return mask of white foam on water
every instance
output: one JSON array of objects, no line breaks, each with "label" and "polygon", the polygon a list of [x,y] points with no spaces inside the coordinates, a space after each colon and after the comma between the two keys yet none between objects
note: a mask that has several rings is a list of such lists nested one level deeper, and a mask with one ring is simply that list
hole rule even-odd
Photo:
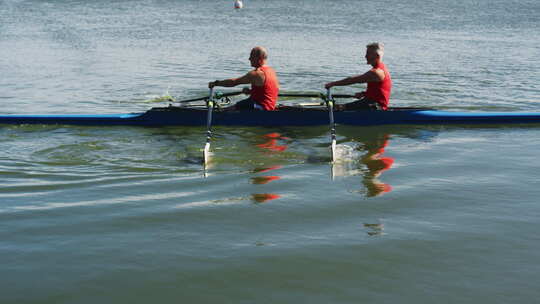
[{"label": "white foam on water", "polygon": [[361,157],[361,153],[353,147],[349,145],[343,144],[336,145],[335,157],[336,155],[335,163],[345,162],[349,162],[357,160]]}]

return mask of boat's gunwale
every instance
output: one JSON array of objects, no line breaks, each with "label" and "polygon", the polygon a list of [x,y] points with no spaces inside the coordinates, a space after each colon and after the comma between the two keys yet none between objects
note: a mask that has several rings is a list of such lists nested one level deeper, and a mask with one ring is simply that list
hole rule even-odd
[{"label": "boat's gunwale", "polygon": [[[444,111],[425,108],[395,107],[385,111],[335,111],[335,120],[338,125],[349,125],[366,126],[370,125],[423,124],[466,124],[521,123],[540,123],[540,112],[482,112]],[[27,114],[18,114],[0,115],[0,124],[48,124],[71,125],[126,125],[149,126],[202,126],[206,124],[206,109],[200,108],[169,106],[167,107],[155,107],[145,112],[135,113],[107,114],[63,114],[53,115],[41,114],[37,115]],[[328,117],[327,110],[323,107],[293,108],[289,107],[287,111],[283,108],[276,111],[215,111],[213,125],[245,126],[311,126],[328,124]]]}]

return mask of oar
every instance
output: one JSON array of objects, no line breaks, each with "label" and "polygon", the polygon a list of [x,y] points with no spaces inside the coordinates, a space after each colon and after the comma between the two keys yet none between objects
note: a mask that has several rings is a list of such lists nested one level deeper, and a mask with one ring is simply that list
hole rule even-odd
[{"label": "oar", "polygon": [[[239,95],[243,93],[242,91],[234,91],[236,92],[222,93],[217,92],[216,91],[215,98],[219,99],[220,98],[226,97]],[[208,99],[208,97],[201,97],[197,98],[189,99],[176,101],[174,102],[183,103],[187,103],[191,102],[200,101]]]},{"label": "oar", "polygon": [[[286,97],[307,98],[311,97],[316,98],[321,98],[323,97],[321,93],[280,93],[278,97]],[[216,92],[215,97],[217,99],[225,97],[236,96],[244,93],[241,91],[233,91],[235,92],[222,93]],[[197,98],[181,100],[174,102],[183,103],[187,103],[205,100],[209,97],[201,97]],[[354,95],[344,94],[335,94],[332,98],[354,98]]]},{"label": "oar", "polygon": [[[278,97],[287,97],[306,98],[312,97],[315,98],[322,98],[324,97],[322,93],[279,93]],[[354,95],[344,94],[336,94],[332,96],[334,97],[332,98],[352,98],[356,97]]]},{"label": "oar", "polygon": [[331,144],[332,162],[336,162],[336,135],[334,118],[333,111],[334,102],[333,98],[331,94],[331,89],[329,88],[328,87],[327,92],[326,101],[329,113],[330,126],[331,130]]},{"label": "oar", "polygon": [[207,133],[206,142],[203,153],[204,164],[206,168],[206,164],[207,165],[209,160],[210,146],[212,135],[211,127],[212,119],[212,113],[214,105],[214,89],[213,86],[210,90],[209,96],[207,100],[207,105],[208,109],[207,116]]}]

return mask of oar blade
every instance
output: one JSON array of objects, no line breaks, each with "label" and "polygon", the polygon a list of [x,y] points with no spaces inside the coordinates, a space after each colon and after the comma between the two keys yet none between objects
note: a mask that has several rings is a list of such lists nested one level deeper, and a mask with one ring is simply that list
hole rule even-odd
[{"label": "oar blade", "polygon": [[208,164],[210,160],[210,144],[208,141],[205,145],[203,152],[203,161],[205,166],[208,165]]},{"label": "oar blade", "polygon": [[335,163],[337,161],[336,144],[336,140],[334,139],[332,139],[331,148],[332,159],[332,163]]}]

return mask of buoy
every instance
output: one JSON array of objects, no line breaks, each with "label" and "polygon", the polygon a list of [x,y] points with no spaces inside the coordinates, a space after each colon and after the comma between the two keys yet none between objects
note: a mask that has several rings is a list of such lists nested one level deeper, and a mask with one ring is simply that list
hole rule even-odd
[{"label": "buoy", "polygon": [[243,6],[243,4],[241,0],[235,0],[234,4],[234,8],[237,9],[241,9]]}]

